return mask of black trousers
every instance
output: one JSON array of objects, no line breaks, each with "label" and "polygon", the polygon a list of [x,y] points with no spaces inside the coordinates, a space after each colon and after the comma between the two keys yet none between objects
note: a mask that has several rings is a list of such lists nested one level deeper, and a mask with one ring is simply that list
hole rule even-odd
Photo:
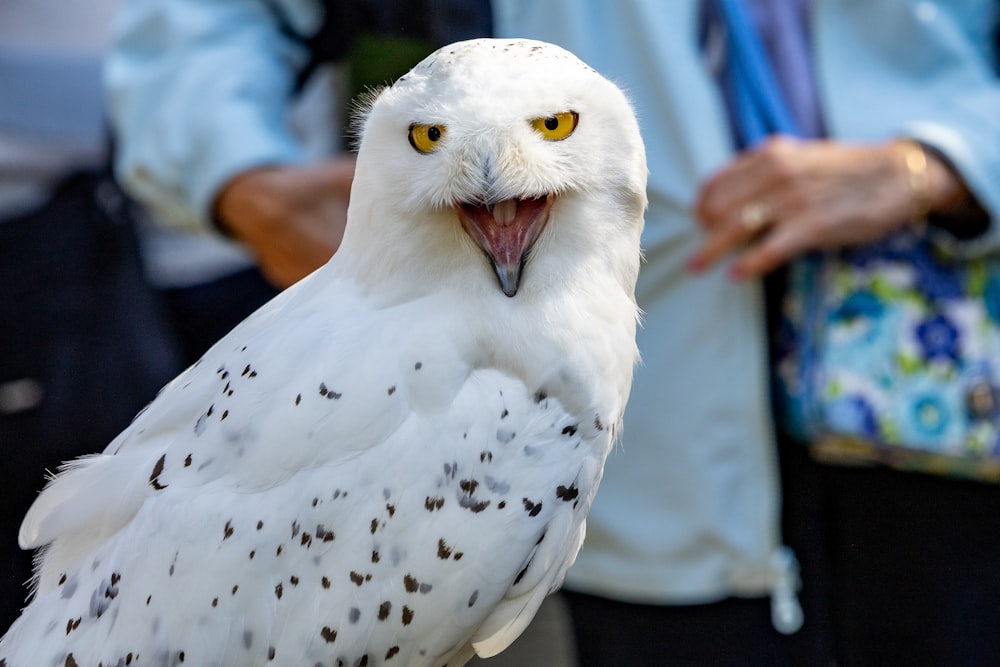
[{"label": "black trousers", "polygon": [[824,663],[847,667],[893,665],[1000,665],[1000,494],[1000,486],[882,468],[860,468],[815,464],[800,444],[785,440],[780,443],[784,492],[783,524],[787,543],[795,549],[802,568],[803,588],[801,599],[806,615],[806,634]]},{"label": "black trousers", "polygon": [[4,632],[24,606],[33,555],[18,548],[17,535],[22,518],[45,483],[47,471],[56,471],[61,463],[78,456],[101,451],[156,394],[158,390],[240,320],[276,293],[254,269],[207,285],[162,294],[145,281],[134,230],[132,204],[105,174],[75,174],[60,185],[48,205],[26,216],[0,222],[0,456],[0,633]]},{"label": "black trousers", "polygon": [[815,664],[798,658],[800,642],[795,638],[781,635],[771,627],[769,599],[731,599],[705,605],[645,605],[631,604],[564,590],[572,619],[580,667],[663,666],[733,666],[758,665],[762,666]]},{"label": "black trousers", "polygon": [[837,658],[840,665],[1000,665],[1000,486],[880,469],[825,468],[822,472],[826,511],[826,546],[830,567],[832,616]]}]

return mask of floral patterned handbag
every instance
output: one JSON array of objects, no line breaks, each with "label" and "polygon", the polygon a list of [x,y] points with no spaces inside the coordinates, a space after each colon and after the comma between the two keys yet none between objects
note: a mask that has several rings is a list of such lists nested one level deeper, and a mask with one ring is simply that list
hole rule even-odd
[{"label": "floral patterned handbag", "polygon": [[[776,370],[778,418],[790,433],[809,443],[817,459],[848,464],[879,463],[899,468],[1000,482],[1000,259],[954,259],[916,227],[921,218],[914,217],[914,225],[878,243],[859,248],[812,255],[791,264]],[[743,5],[735,0],[720,0],[715,6],[728,31],[728,96],[742,145],[752,146],[771,133],[801,135],[774,74],[772,65]]]},{"label": "floral patterned handbag", "polygon": [[880,463],[897,468],[1000,482],[1000,262],[994,259],[958,260],[923,236],[907,230],[877,244],[809,257],[792,265],[784,308],[777,374],[779,412],[791,433],[810,443],[815,456],[822,461],[846,464]]}]

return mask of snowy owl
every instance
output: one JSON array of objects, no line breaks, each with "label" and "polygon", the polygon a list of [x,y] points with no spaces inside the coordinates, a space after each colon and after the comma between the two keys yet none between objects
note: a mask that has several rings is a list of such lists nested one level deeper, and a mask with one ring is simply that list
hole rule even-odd
[{"label": "snowy owl", "polygon": [[533,41],[475,40],[441,48],[372,100],[359,122],[360,142],[348,224],[341,249],[329,263],[261,308],[173,381],[101,454],[71,462],[44,490],[24,519],[19,539],[25,548],[41,547],[34,598],[0,643],[3,667],[153,665],[455,666],[503,651],[527,625],[545,596],[559,586],[583,539],[584,521],[621,422],[636,358],[634,286],[639,268],[646,175],[645,155],[634,113],[620,89],[560,47]]}]

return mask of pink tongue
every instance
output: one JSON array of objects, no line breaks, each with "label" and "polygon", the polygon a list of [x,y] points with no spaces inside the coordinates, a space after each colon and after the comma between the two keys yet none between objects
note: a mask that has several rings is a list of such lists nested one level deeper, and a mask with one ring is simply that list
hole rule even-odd
[{"label": "pink tongue", "polygon": [[523,261],[532,244],[537,238],[544,224],[544,214],[548,201],[545,197],[527,200],[505,200],[494,205],[492,212],[484,205],[461,204],[461,218],[467,231],[488,256],[496,272],[504,293],[511,297],[516,293]]}]

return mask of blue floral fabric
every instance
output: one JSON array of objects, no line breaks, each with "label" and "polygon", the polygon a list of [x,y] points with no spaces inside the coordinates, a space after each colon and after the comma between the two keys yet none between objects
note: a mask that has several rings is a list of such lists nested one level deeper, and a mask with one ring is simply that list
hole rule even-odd
[{"label": "blue floral fabric", "polygon": [[958,261],[924,238],[908,233],[895,236],[879,244],[806,259],[793,266],[784,307],[782,346],[777,368],[780,412],[791,431],[811,444],[819,458],[841,462],[879,462],[902,468],[1000,480],[1000,262],[986,259]]}]

